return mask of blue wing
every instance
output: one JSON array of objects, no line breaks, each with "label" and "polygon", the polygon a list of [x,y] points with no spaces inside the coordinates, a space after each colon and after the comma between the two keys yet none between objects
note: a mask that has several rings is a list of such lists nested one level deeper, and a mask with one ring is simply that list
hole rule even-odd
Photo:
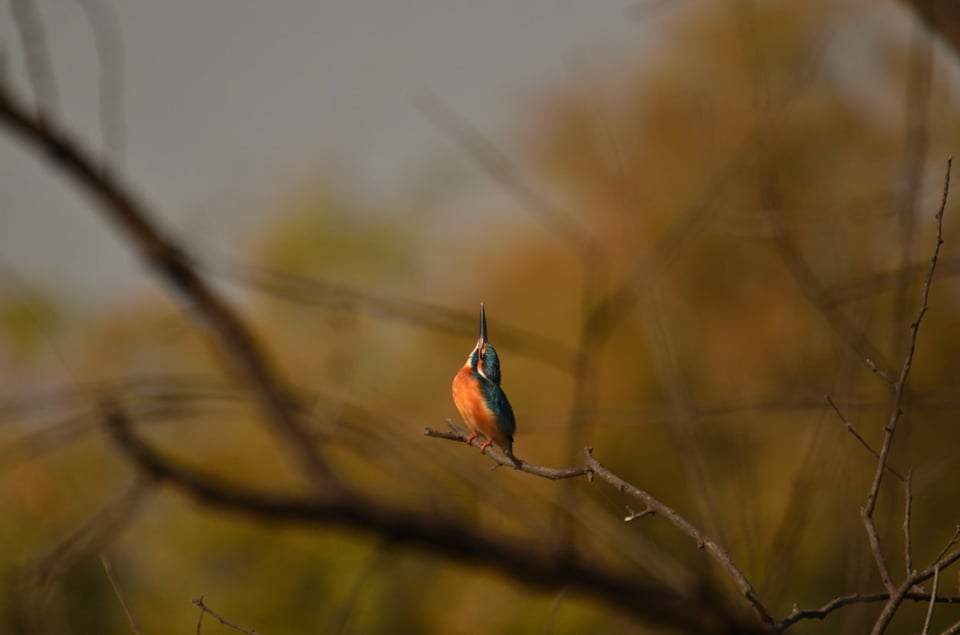
[{"label": "blue wing", "polygon": [[510,404],[503,390],[494,385],[490,393],[490,405],[495,414],[498,427],[506,436],[512,440],[516,429],[516,425],[514,413]]}]

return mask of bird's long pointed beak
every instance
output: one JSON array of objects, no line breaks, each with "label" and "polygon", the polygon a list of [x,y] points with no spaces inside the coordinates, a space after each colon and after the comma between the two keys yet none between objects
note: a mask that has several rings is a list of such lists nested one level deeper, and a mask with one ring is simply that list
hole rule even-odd
[{"label": "bird's long pointed beak", "polygon": [[482,302],[480,305],[480,329],[479,333],[478,346],[481,346],[487,342],[487,329],[486,325],[484,304]]}]

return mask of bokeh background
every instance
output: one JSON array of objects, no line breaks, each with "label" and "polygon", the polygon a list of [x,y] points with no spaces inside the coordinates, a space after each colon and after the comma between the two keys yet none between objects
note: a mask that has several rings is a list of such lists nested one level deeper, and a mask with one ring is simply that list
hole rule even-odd
[{"label": "bokeh background", "polygon": [[[895,376],[903,361],[933,246],[947,163],[959,140],[957,50],[920,20],[908,3],[863,1],[499,2],[143,3],[35,2],[49,45],[57,93],[38,100],[116,166],[249,319],[308,409],[310,421],[343,478],[399,504],[451,514],[521,541],[564,544],[681,589],[700,580],[739,601],[723,573],[661,518],[622,522],[629,500],[596,484],[551,482],[492,466],[474,450],[422,435],[454,415],[449,383],[475,342],[477,304],[486,302],[491,339],[502,356],[504,386],[518,415],[517,455],[553,467],[579,463],[586,444],[606,466],[665,501],[726,546],[778,618],[844,594],[881,588],[859,516],[876,464],[827,403],[827,394],[869,443],[879,448],[891,394],[871,365]],[[636,632],[636,624],[572,593],[532,591],[492,574],[336,530],[270,525],[211,512],[169,491],[144,487],[99,429],[97,395],[117,396],[151,439],[189,463],[237,482],[283,491],[298,488],[296,469],[264,429],[250,397],[234,382],[190,316],[141,265],[82,196],[11,138],[0,141],[3,191],[0,244],[0,608],[12,633],[127,633],[131,630],[104,569],[104,557],[144,632],[193,632],[198,595],[229,619],[263,633],[474,632]],[[958,214],[953,195],[946,202],[944,241],[890,463],[902,475],[912,470],[912,552],[923,566],[939,552],[960,520],[957,433]],[[904,487],[891,475],[881,492],[877,520],[893,569],[902,578]],[[30,96],[23,49],[11,11],[0,22],[5,80]],[[800,628],[820,632],[864,632],[879,608],[859,604]],[[926,605],[904,606],[894,628],[920,630]],[[934,613],[934,631],[960,619],[949,605]],[[944,593],[958,593],[955,570],[941,582]],[[208,617],[203,632],[227,632]]]}]

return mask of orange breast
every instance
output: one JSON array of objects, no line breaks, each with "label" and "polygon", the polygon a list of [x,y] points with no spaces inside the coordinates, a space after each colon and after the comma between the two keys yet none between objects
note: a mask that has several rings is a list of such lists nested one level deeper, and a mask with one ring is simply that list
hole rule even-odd
[{"label": "orange breast", "polygon": [[477,378],[473,376],[469,366],[464,366],[454,377],[452,389],[454,402],[464,421],[471,430],[503,445],[507,440],[497,426],[495,416],[484,400],[481,393]]}]

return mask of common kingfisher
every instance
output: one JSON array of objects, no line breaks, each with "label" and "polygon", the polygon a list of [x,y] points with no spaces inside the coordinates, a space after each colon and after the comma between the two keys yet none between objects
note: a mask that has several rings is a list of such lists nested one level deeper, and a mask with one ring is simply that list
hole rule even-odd
[{"label": "common kingfisher", "polygon": [[482,454],[491,443],[496,443],[509,457],[513,458],[512,447],[516,424],[513,409],[500,386],[501,374],[498,356],[493,346],[488,343],[484,304],[480,304],[480,329],[478,341],[463,366],[454,377],[452,388],[453,399],[462,418],[471,431],[466,441],[469,445],[479,434],[486,438],[480,448]]}]

